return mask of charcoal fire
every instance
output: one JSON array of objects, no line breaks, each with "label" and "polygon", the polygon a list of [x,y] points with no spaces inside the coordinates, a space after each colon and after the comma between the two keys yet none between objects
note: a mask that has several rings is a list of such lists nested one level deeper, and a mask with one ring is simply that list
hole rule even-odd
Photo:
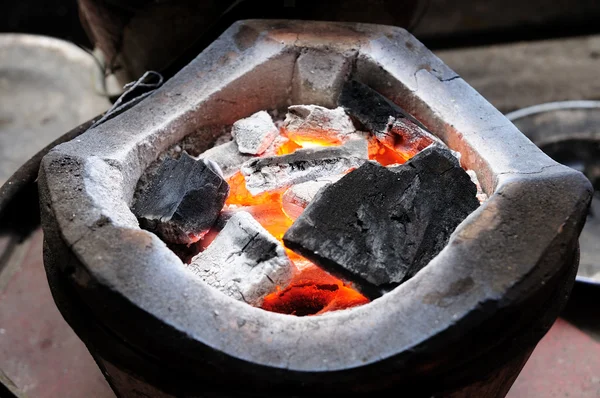
[{"label": "charcoal fire", "polygon": [[289,283],[293,275],[294,267],[285,253],[283,246],[248,213],[241,211],[232,215],[221,232],[208,247],[208,248],[193,259],[189,269],[210,285],[220,290],[229,296],[256,306],[260,305],[264,297],[280,285],[284,286]]},{"label": "charcoal fire", "polygon": [[367,298],[351,287],[345,284],[339,279],[325,272],[314,264],[310,264],[293,278],[286,288],[266,296],[262,304],[261,308],[269,311],[300,316],[309,315],[315,315],[365,304],[369,302]]},{"label": "charcoal fire", "polygon": [[[460,166],[457,154],[423,129],[410,115],[362,83],[352,81],[346,84],[339,100],[341,106],[331,109],[316,105],[289,106],[285,119],[275,121],[263,110],[232,124],[231,140],[204,151],[197,162],[184,153],[180,160],[167,159],[153,178],[156,182],[136,205],[142,225],[159,233],[199,279],[236,299],[270,311],[300,316],[315,315],[365,304],[413,276],[445,246],[452,231],[484,198],[474,173],[466,173]],[[209,172],[225,179],[227,189],[202,190],[202,199],[214,204],[204,208],[195,203],[182,206],[182,214],[195,215],[186,219],[185,233],[174,234],[165,217],[151,223],[145,220],[160,212],[147,205],[162,195],[165,201],[199,192],[190,172],[191,165],[202,165]],[[152,216],[143,217],[142,210]]]},{"label": "charcoal fire", "polygon": [[190,244],[198,241],[204,235],[217,219],[229,192],[229,186],[223,177],[218,165],[210,161],[197,161],[186,153],[182,153],[179,159],[168,158],[161,164],[154,177],[150,187],[142,193],[133,207],[133,211],[139,221],[141,226],[156,233],[169,243],[178,244]]},{"label": "charcoal fire", "polygon": [[337,275],[342,275],[360,286],[364,293],[375,296],[411,277],[429,262],[445,246],[450,235],[461,221],[479,206],[476,196],[476,188],[451,152],[439,146],[431,146],[404,165],[388,168],[369,162],[322,190],[309,205],[284,236],[285,245]]},{"label": "charcoal fire", "polygon": [[244,176],[248,191],[254,195],[319,178],[340,174],[352,168],[358,167],[368,159],[368,145],[366,139],[358,138],[351,140],[339,147],[316,148],[300,149],[291,154],[287,155],[250,159],[241,167],[241,171]]}]

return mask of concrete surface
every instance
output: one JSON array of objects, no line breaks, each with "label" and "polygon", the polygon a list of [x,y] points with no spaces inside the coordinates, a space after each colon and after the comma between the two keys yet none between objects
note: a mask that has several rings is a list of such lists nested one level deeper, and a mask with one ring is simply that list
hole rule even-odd
[{"label": "concrete surface", "polygon": [[559,318],[544,338],[538,345],[507,396],[507,398],[554,398],[563,397],[594,398],[600,396],[600,344],[563,319]]},{"label": "concrete surface", "polygon": [[92,56],[71,43],[42,36],[18,34],[0,34],[0,186],[4,183],[20,166],[37,152],[52,141],[73,128],[106,110],[110,105],[108,99],[98,94],[94,87],[94,78],[99,71]]},{"label": "concrete surface", "polygon": [[600,35],[575,38],[496,45],[489,46],[436,51],[435,54],[502,112],[506,112],[545,102],[564,100],[600,99],[600,80],[597,75],[600,68]]},{"label": "concrete surface", "polygon": [[39,398],[72,397],[112,397],[113,393],[85,346],[63,319],[55,305],[50,293],[42,261],[42,234],[39,229],[31,238],[18,245],[13,252],[10,259],[0,275],[0,370],[13,386],[19,397]]}]

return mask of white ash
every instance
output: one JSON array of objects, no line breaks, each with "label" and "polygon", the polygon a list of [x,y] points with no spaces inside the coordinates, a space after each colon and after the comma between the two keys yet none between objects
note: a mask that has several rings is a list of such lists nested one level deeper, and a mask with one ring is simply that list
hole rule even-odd
[{"label": "white ash", "polygon": [[341,174],[352,168],[358,167],[368,160],[368,141],[361,137],[349,141],[343,145],[335,147],[328,147],[299,149],[292,153],[287,155],[251,159],[242,165],[241,171],[245,178],[246,187],[253,196],[263,192],[290,186],[319,178],[333,176]]},{"label": "white ash", "polygon": [[285,253],[283,246],[248,213],[243,211],[238,211],[231,216],[223,229],[205,251],[202,252],[192,259],[189,269],[206,283],[216,288],[231,297],[255,306],[260,306],[265,296],[275,290],[277,286],[286,286],[290,282],[295,268]]},{"label": "white ash", "polygon": [[309,181],[292,186],[285,192],[282,198],[282,206],[285,213],[292,218],[297,218],[313,199],[319,191],[322,188],[336,182],[344,176],[344,174],[340,174],[340,175],[328,177],[320,178],[313,181]]},{"label": "white ash", "polygon": [[484,202],[488,199],[488,195],[484,192],[483,191],[476,174],[474,170],[468,170],[466,171],[470,178],[472,182],[476,185],[477,189],[477,193],[476,196],[480,203]]},{"label": "white ash", "polygon": [[352,121],[343,108],[339,107],[334,109],[330,109],[315,105],[297,105],[288,107],[288,112],[284,121],[284,128],[288,137],[297,142],[304,141],[330,141],[333,143],[342,143],[347,141],[356,130]]},{"label": "white ash", "polygon": [[265,111],[260,111],[248,117],[237,121],[233,124],[231,133],[238,146],[239,151],[244,154],[259,155],[263,153],[271,144],[275,138],[279,135],[279,130],[275,125],[270,115]]},{"label": "white ash", "polygon": [[206,151],[199,156],[198,159],[203,159],[210,160],[219,165],[225,178],[230,177],[237,172],[242,164],[252,158],[252,155],[241,154],[235,141],[230,141],[214,147]]}]

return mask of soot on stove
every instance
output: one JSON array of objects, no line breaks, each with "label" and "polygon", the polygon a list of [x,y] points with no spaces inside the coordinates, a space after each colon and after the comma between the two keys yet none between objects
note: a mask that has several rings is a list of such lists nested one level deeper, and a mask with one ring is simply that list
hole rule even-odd
[{"label": "soot on stove", "polygon": [[460,165],[460,154],[450,150],[418,121],[395,104],[360,82],[351,80],[345,84],[335,109],[310,104],[289,106],[284,120],[274,120],[268,112],[261,111],[234,123],[231,129],[231,140],[217,145],[194,158],[183,152],[178,159],[167,158],[149,177],[149,187],[138,196],[133,208],[141,226],[156,233],[177,253],[197,277],[230,297],[267,310],[300,316],[320,314],[365,304],[411,278],[445,247],[452,232],[485,198],[474,173],[463,170]]}]

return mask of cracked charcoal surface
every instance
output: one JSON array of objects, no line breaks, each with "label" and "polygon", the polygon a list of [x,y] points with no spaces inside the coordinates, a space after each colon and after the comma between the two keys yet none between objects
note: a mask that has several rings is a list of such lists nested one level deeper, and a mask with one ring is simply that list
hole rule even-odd
[{"label": "cracked charcoal surface", "polygon": [[248,213],[243,211],[238,211],[231,216],[223,229],[207,249],[194,258],[188,268],[208,284],[218,289],[229,296],[252,305],[259,306],[266,295],[274,291],[277,286],[286,286],[292,279],[294,267],[285,253],[283,246]]},{"label": "cracked charcoal surface", "polygon": [[394,103],[366,85],[354,80],[350,80],[345,84],[338,100],[339,104],[354,118],[381,141],[392,148],[416,153],[434,142],[442,144],[440,140],[428,132],[426,128],[417,120]]},{"label": "cracked charcoal surface", "polygon": [[479,206],[476,188],[451,152],[434,144],[403,165],[387,168],[373,162],[369,162],[320,191],[283,237],[286,246],[315,262],[331,272],[353,281],[365,294],[375,297],[413,276],[444,248],[457,225]]},{"label": "cracked charcoal surface", "polygon": [[258,158],[249,160],[241,167],[241,171],[245,178],[247,190],[254,195],[264,192],[324,177],[334,176],[346,172],[349,168],[360,167],[368,158],[368,143],[365,138],[351,139],[342,146],[334,147],[300,149],[288,155]]},{"label": "cracked charcoal surface", "polygon": [[246,118],[236,121],[232,127],[232,135],[236,142],[240,153],[257,155],[261,154],[267,150],[274,140],[279,134],[279,130],[275,125],[270,115],[265,111],[260,111]]},{"label": "cracked charcoal surface", "polygon": [[152,179],[150,187],[142,193],[132,208],[142,227],[155,233],[169,243],[180,244],[189,244],[197,241],[213,224],[219,215],[229,192],[229,186],[220,174],[220,170],[213,163],[195,160],[184,152],[179,159],[168,158],[160,165]]}]

